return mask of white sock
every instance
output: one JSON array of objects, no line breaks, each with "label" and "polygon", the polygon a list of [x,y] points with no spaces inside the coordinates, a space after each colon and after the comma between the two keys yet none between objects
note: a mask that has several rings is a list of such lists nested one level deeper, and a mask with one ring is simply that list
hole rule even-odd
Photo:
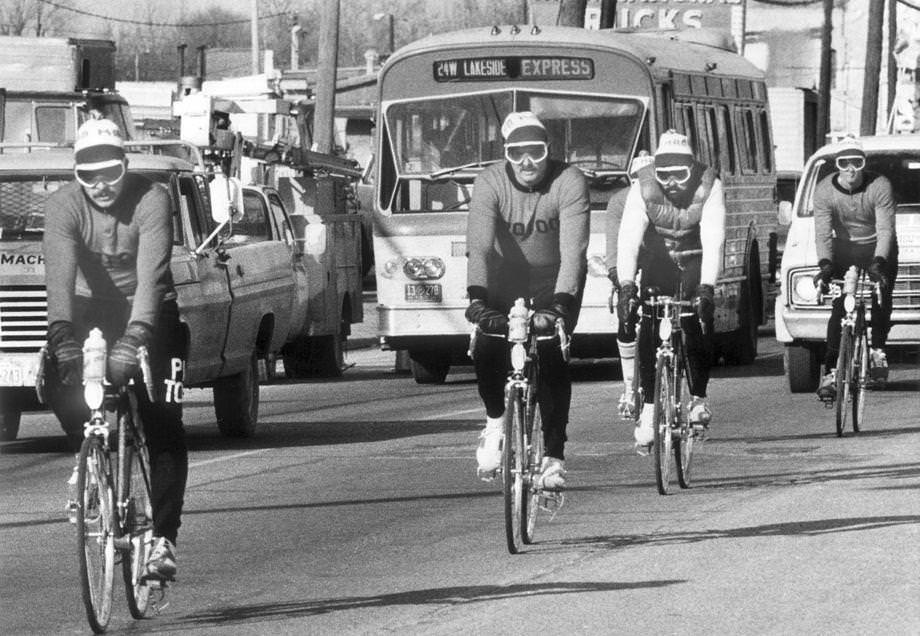
[{"label": "white sock", "polygon": [[624,390],[628,392],[631,390],[634,377],[636,348],[636,342],[622,342],[618,340],[617,343],[618,346],[624,386]]},{"label": "white sock", "polygon": [[503,417],[492,418],[487,416],[486,428],[501,428],[503,425]]}]

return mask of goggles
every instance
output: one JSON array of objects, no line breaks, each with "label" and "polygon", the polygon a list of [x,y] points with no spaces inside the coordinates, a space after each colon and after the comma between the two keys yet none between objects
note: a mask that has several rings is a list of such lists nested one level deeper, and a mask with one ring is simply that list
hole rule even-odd
[{"label": "goggles", "polygon": [[74,172],[76,180],[84,187],[89,188],[94,188],[103,185],[110,187],[118,183],[124,176],[126,172],[125,162],[121,162],[116,165],[97,169],[85,169],[75,168]]},{"label": "goggles", "polygon": [[528,142],[519,144],[505,146],[505,158],[510,162],[517,165],[522,163],[526,157],[529,157],[533,163],[538,163],[542,161],[547,157],[548,151],[548,145],[544,142]]},{"label": "goggles", "polygon": [[844,156],[836,158],[835,163],[838,170],[846,170],[851,168],[855,170],[862,170],[865,166],[865,158],[861,156]]},{"label": "goggles", "polygon": [[672,167],[655,167],[655,179],[662,185],[667,185],[671,182],[681,185],[685,183],[690,179],[692,173],[690,166],[676,166]]}]

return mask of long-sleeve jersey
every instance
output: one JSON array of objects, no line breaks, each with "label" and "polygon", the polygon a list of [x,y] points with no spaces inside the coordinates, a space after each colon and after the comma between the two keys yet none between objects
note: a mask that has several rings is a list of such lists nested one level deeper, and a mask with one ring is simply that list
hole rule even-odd
[{"label": "long-sleeve jersey", "polygon": [[874,255],[890,259],[895,239],[895,208],[890,180],[876,173],[866,172],[862,184],[852,191],[845,190],[839,185],[836,173],[827,176],[817,186],[813,199],[816,239],[817,259],[834,261],[833,238],[865,245],[875,243]]},{"label": "long-sleeve jersey", "polygon": [[474,183],[467,228],[468,268],[468,286],[483,288],[506,302],[516,296],[544,298],[561,293],[580,298],[586,271],[586,256],[589,233],[589,194],[586,180],[578,169],[551,161],[544,182],[533,188],[526,188],[517,183],[504,163],[485,168]]},{"label": "long-sleeve jersey", "polygon": [[[714,177],[706,199],[702,203],[702,209],[699,221],[699,235],[702,254],[700,284],[714,285],[721,269],[724,246],[726,213],[723,188],[720,179]],[[650,222],[646,203],[642,193],[642,182],[636,181],[631,185],[627,195],[617,243],[617,269],[621,280],[634,279],[637,268],[639,251]]]},{"label": "long-sleeve jersey", "polygon": [[169,267],[172,247],[172,220],[169,196],[165,188],[140,175],[128,173],[123,191],[112,207],[102,210],[92,205],[77,182],[68,184],[49,197],[46,208],[43,248],[48,305],[48,323],[74,320],[74,295],[110,302],[127,302],[132,305],[129,322],[140,321],[154,327],[161,302],[176,297]]}]

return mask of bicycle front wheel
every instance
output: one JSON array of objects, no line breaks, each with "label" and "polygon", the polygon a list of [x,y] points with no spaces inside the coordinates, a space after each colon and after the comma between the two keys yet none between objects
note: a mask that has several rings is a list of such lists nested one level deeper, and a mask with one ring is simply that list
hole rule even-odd
[{"label": "bicycle front wheel", "polygon": [[836,372],[836,402],[835,406],[836,412],[836,432],[838,437],[843,437],[848,421],[851,397],[851,389],[853,378],[853,369],[852,365],[853,355],[853,334],[851,325],[844,325],[842,329]]},{"label": "bicycle front wheel", "polygon": [[111,617],[115,562],[115,524],[114,495],[110,479],[109,460],[101,438],[92,435],[83,440],[78,459],[77,493],[79,498],[76,517],[80,574],[83,599],[88,621],[94,633],[104,633]]},{"label": "bicycle front wheel", "polygon": [[523,465],[525,453],[523,434],[524,403],[520,388],[515,387],[507,392],[504,420],[504,436],[502,450],[502,470],[506,537],[508,550],[512,555],[520,552],[523,544],[522,521],[524,510],[524,486]]},{"label": "bicycle front wheel", "polygon": [[135,619],[143,618],[148,611],[150,592],[148,582],[144,579],[146,563],[153,545],[153,519],[150,492],[150,466],[147,448],[136,441],[125,445],[125,473],[122,478],[128,492],[123,493],[124,533],[123,537],[126,542],[126,551],[122,559],[123,578],[129,611]]},{"label": "bicycle front wheel", "polygon": [[672,444],[673,399],[674,393],[672,367],[668,359],[661,357],[656,361],[656,369],[654,395],[654,449],[656,480],[659,493],[663,495],[668,494],[670,483],[671,455],[673,451]]},{"label": "bicycle front wheel", "polygon": [[863,325],[855,339],[852,367],[852,381],[851,385],[852,399],[852,425],[854,433],[858,433],[864,421],[865,405],[867,394],[867,386],[869,379],[869,356],[867,335]]},{"label": "bicycle front wheel", "polygon": [[532,544],[534,536],[537,516],[540,504],[540,493],[536,483],[540,476],[540,471],[544,454],[544,443],[542,429],[542,419],[539,407],[533,396],[533,383],[531,386],[527,401],[528,406],[525,429],[528,433],[524,441],[527,451],[527,458],[524,468],[525,479],[523,485],[525,490],[523,500],[523,528],[522,539],[524,544]]},{"label": "bicycle front wheel", "polygon": [[686,364],[681,364],[677,373],[678,377],[675,382],[676,393],[674,403],[681,407],[677,410],[680,414],[677,431],[677,435],[674,440],[674,453],[678,482],[681,488],[685,489],[690,487],[692,457],[696,433],[693,426],[689,420],[689,402],[690,394],[686,371]]}]

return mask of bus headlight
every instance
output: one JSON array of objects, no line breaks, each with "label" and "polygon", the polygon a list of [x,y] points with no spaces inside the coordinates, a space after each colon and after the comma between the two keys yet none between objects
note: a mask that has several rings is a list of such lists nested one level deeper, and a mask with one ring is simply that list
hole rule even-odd
[{"label": "bus headlight", "polygon": [[381,272],[384,277],[388,278],[392,278],[399,270],[399,261],[391,259],[385,262],[382,268]]},{"label": "bus headlight", "polygon": [[406,276],[412,280],[435,280],[440,278],[445,274],[446,267],[442,259],[434,257],[409,258],[403,266],[403,270]]},{"label": "bus headlight", "polygon": [[818,272],[814,271],[812,272],[799,272],[792,274],[791,289],[791,305],[818,305],[818,293],[814,281],[814,275]]},{"label": "bus headlight", "polygon": [[589,256],[587,261],[588,267],[588,273],[592,276],[606,278],[608,273],[604,256],[596,254]]}]

